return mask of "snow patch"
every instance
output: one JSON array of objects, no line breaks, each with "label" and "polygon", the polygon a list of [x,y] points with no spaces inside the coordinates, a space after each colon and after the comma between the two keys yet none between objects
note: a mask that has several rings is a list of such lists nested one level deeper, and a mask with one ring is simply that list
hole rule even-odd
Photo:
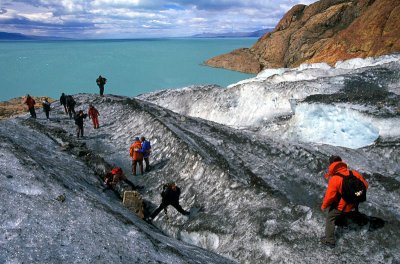
[{"label": "snow patch", "polygon": [[40,188],[33,186],[30,187],[26,186],[21,186],[17,188],[13,191],[17,191],[16,192],[28,195],[41,195],[43,192],[44,191]]},{"label": "snow patch", "polygon": [[197,232],[190,232],[183,231],[180,235],[181,240],[188,243],[208,249],[212,250],[216,250],[219,246],[220,243],[218,235],[212,233],[206,232],[199,233]]},{"label": "snow patch", "polygon": [[383,55],[385,56],[375,57],[370,57],[362,59],[363,58],[356,58],[343,61],[339,61],[335,64],[335,68],[338,69],[356,69],[366,67],[382,65],[388,63],[396,61],[399,59],[400,55]]},{"label": "snow patch", "polygon": [[265,241],[261,244],[261,248],[264,253],[267,257],[271,257],[272,256],[274,252],[275,246],[272,242],[266,241]]},{"label": "snow patch", "polygon": [[256,82],[268,81],[273,83],[290,82],[309,80],[314,80],[321,77],[334,76],[347,73],[351,70],[374,66],[382,65],[388,63],[398,61],[400,58],[400,54],[394,54],[392,55],[386,55],[379,57],[371,57],[363,59],[361,58],[350,59],[345,61],[339,61],[336,63],[334,69],[325,63],[303,64],[296,68],[266,69],[262,71],[255,77],[243,80],[228,86],[228,88],[249,83]]}]

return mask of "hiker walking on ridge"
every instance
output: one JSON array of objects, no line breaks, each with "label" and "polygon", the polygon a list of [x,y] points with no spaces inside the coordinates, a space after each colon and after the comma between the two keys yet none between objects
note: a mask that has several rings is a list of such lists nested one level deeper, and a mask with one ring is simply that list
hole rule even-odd
[{"label": "hiker walking on ridge", "polygon": [[136,176],[137,164],[139,164],[140,172],[142,176],[143,174],[143,154],[141,151],[142,145],[140,140],[139,137],[136,137],[134,143],[131,145],[130,150],[130,155],[132,159],[132,172],[134,176]]},{"label": "hiker walking on ridge", "polygon": [[177,211],[186,216],[190,214],[190,212],[183,209],[179,203],[179,200],[181,192],[179,187],[173,182],[166,184],[163,186],[163,190],[161,194],[162,200],[162,201],[159,207],[145,220],[150,221],[151,221],[164,209],[165,213],[167,210],[168,205],[172,205]]},{"label": "hiker walking on ridge", "polygon": [[145,162],[146,168],[145,166],[145,171],[148,172],[150,171],[149,157],[151,152],[151,146],[150,141],[146,140],[145,137],[142,136],[140,139],[141,143],[141,150],[143,154],[143,158]]},{"label": "hiker walking on ridge", "polygon": [[68,112],[67,109],[67,105],[66,96],[63,92],[60,97],[60,103],[64,108],[65,114],[69,113]]},{"label": "hiker walking on ridge", "polygon": [[24,101],[24,102],[28,107],[28,109],[32,118],[36,118],[35,104],[37,103],[35,101],[28,93]]},{"label": "hiker walking on ridge", "polygon": [[98,85],[100,90],[99,93],[100,91],[100,96],[103,96],[104,90],[104,86],[107,82],[107,79],[103,77],[100,74],[99,76],[96,80],[97,85]]},{"label": "hiker walking on ridge", "polygon": [[75,123],[77,126],[76,132],[77,134],[77,138],[85,136],[84,135],[84,120],[87,116],[81,109],[75,117]]},{"label": "hiker walking on ridge", "polygon": [[67,95],[69,96],[66,96],[66,103],[67,109],[70,119],[72,119],[73,114],[74,116],[76,115],[75,108],[74,110],[76,103],[76,102],[72,96],[71,95]]},{"label": "hiker walking on ridge", "polygon": [[97,109],[91,104],[89,104],[89,108],[88,113],[89,119],[92,119],[94,129],[98,129],[99,127],[98,116],[100,115]]},{"label": "hiker walking on ridge", "polygon": [[42,104],[43,110],[45,113],[47,119],[49,119],[49,113],[51,109],[50,105],[51,106],[50,102],[48,102],[48,98],[46,96],[43,100]]},{"label": "hiker walking on ridge", "polygon": [[[349,170],[346,163],[345,164],[339,156],[331,156],[329,160],[330,165],[329,166],[328,172],[324,177],[329,180],[327,189],[321,207],[322,210],[329,208],[328,213],[326,218],[325,235],[321,240],[322,243],[330,247],[335,247],[335,224],[341,217],[345,217],[350,212],[354,210],[358,211],[358,202],[353,202],[360,198],[360,201],[365,201],[366,189],[368,188],[368,184],[361,174],[354,170]],[[354,191],[356,185],[359,191]]]}]

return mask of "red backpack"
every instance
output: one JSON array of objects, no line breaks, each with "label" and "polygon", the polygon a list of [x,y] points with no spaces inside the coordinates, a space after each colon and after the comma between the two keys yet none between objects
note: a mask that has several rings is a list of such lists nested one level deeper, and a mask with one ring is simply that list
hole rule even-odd
[{"label": "red backpack", "polygon": [[119,167],[115,167],[117,168],[113,168],[111,172],[113,175],[120,174],[124,173],[123,172],[121,168]]}]

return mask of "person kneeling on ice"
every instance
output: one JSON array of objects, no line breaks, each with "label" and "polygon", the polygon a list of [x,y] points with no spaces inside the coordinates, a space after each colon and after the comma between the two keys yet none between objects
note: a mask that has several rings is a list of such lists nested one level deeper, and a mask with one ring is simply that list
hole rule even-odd
[{"label": "person kneeling on ice", "polygon": [[108,186],[109,187],[114,187],[117,183],[125,178],[125,177],[121,168],[117,167],[114,167],[110,172],[105,175],[104,180],[104,185]]},{"label": "person kneeling on ice", "polygon": [[330,165],[328,171],[324,178],[329,179],[328,186],[321,207],[321,211],[329,208],[326,220],[325,237],[321,238],[322,243],[332,248],[335,247],[335,226],[340,221],[344,223],[349,215],[350,218],[352,210],[358,211],[358,203],[365,201],[368,184],[361,174],[354,170],[349,170],[346,163],[345,164],[339,156],[331,156],[329,160]]},{"label": "person kneeling on ice", "polygon": [[161,192],[162,201],[160,205],[146,220],[149,221],[153,220],[164,208],[165,213],[168,206],[168,205],[172,205],[177,211],[186,216],[190,214],[190,212],[186,211],[181,207],[179,203],[180,193],[181,193],[180,189],[176,184],[172,182],[173,183],[164,184],[162,194]]},{"label": "person kneeling on ice", "polygon": [[131,181],[130,182],[124,174],[122,168],[118,167],[114,167],[111,171],[106,174],[104,178],[104,183],[102,183],[108,187],[113,188],[120,182],[123,181],[130,185],[131,187],[135,189],[139,189],[138,186],[134,185]]}]

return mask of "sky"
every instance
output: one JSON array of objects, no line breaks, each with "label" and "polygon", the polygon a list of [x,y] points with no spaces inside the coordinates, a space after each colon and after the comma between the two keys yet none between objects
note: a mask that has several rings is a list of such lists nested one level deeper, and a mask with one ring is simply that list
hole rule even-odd
[{"label": "sky", "polygon": [[20,33],[28,35],[65,37],[72,38],[130,38],[153,37],[183,37],[203,33],[250,32],[267,28],[274,28],[285,13],[293,6],[297,4],[310,4],[317,1],[312,0],[166,0],[0,0],[0,32]]}]

